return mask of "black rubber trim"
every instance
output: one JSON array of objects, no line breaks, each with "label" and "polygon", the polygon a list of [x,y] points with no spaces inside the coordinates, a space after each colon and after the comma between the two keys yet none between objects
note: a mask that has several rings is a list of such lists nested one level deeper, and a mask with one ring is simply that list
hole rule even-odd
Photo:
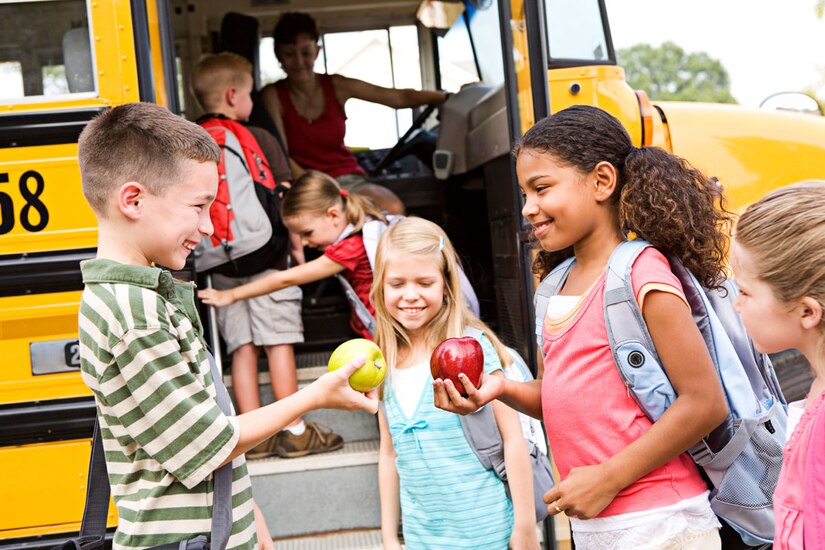
[{"label": "black rubber trim", "polygon": [[62,252],[50,252],[0,256],[0,297],[82,290],[83,286],[80,268],[80,262],[94,257],[96,250],[92,248]]},{"label": "black rubber trim", "polygon": [[80,134],[90,120],[107,108],[98,108],[58,111],[50,111],[22,114],[0,115],[0,148],[22,147],[76,143]]},{"label": "black rubber trim", "polygon": [[148,25],[148,18],[145,1],[139,0],[131,0],[131,6],[132,22],[135,48],[139,95],[141,101],[155,103],[156,99],[151,54],[150,35]]},{"label": "black rubber trim", "polygon": [[178,95],[177,74],[175,59],[174,33],[172,25],[172,13],[171,2],[168,0],[158,0],[157,7],[160,30],[161,46],[166,92],[169,103],[168,107],[170,111],[176,114],[181,114],[181,108],[180,99]]},{"label": "black rubber trim", "polygon": [[[61,546],[71,539],[80,536],[78,532],[71,533],[53,534],[29,537],[0,540],[0,550],[50,550],[57,546]],[[113,528],[107,531],[104,544],[104,550],[111,550],[115,529]]]},{"label": "black rubber trim", "polygon": [[96,411],[94,398],[81,398],[13,404],[0,406],[0,446],[13,446],[44,442],[83,439],[92,438]]}]

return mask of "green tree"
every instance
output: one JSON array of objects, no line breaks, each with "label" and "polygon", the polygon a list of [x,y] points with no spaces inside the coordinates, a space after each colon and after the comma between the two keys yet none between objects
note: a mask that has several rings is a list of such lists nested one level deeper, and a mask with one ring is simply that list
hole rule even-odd
[{"label": "green tree", "polygon": [[651,98],[658,100],[701,101],[719,103],[737,103],[729,91],[729,77],[722,64],[705,53],[687,53],[673,42],[666,42],[657,48],[646,44],[638,44],[629,48],[617,50],[618,63],[625,68],[627,81],[633,88],[646,91]]}]

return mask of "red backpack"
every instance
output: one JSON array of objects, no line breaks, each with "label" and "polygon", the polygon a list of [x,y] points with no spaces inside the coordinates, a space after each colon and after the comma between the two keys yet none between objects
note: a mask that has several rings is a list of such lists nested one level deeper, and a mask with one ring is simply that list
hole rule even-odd
[{"label": "red backpack", "polygon": [[209,211],[214,230],[211,237],[203,239],[194,251],[197,272],[212,272],[233,277],[246,277],[271,268],[285,268],[289,246],[289,238],[280,216],[280,194],[285,188],[277,184],[255,137],[242,123],[221,116],[207,115],[197,122],[206,129],[221,148],[221,160],[218,166],[219,182],[216,198]]}]

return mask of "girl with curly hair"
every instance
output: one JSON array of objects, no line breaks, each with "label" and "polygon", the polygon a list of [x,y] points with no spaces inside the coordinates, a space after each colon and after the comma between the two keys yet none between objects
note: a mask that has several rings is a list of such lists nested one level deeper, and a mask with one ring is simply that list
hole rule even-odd
[{"label": "girl with curly hair", "polygon": [[[679,282],[670,269],[667,257],[679,258],[705,286],[718,287],[724,279],[723,262],[727,252],[731,215],[724,209],[719,185],[678,157],[656,147],[635,148],[620,121],[601,109],[574,105],[539,122],[514,147],[519,184],[524,198],[523,212],[540,247],[533,269],[541,278],[563,259],[574,256],[576,260],[559,294],[552,298],[543,325],[543,378],[522,384],[486,376],[478,390],[465,381],[465,399],[449,381],[434,380],[435,402],[441,408],[465,414],[496,398],[519,410],[544,421],[561,482],[544,497],[550,514],[567,513],[577,549],[626,548],[720,549],[719,522],[709,506],[707,485],[686,451],[725,419],[727,411],[724,393]],[[639,255],[631,271],[634,292],[660,359],[678,397],[658,421],[651,423],[623,385],[612,356],[604,318],[605,268],[614,249],[627,238],[641,238],[655,245]]]}]

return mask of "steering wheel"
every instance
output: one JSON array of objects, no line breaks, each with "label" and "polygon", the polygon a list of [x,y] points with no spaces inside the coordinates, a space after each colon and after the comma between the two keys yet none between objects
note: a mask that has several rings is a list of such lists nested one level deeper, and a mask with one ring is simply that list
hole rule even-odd
[{"label": "steering wheel", "polygon": [[410,138],[415,131],[420,129],[426,120],[438,106],[437,104],[430,104],[416,117],[409,128],[405,133],[387,153],[383,156],[369,173],[370,176],[375,177],[381,174],[382,170],[398,159],[399,154]]}]

